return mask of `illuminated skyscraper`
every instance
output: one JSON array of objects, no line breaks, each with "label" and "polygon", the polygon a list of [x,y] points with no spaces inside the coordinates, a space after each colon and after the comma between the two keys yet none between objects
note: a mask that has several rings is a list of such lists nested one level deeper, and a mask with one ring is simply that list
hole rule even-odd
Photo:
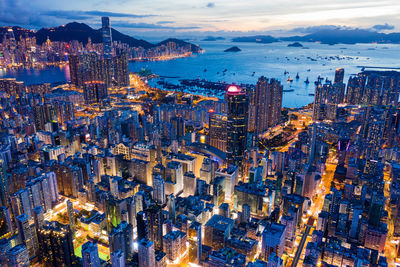
[{"label": "illuminated skyscraper", "polygon": [[0,159],[0,196],[1,204],[5,206],[8,202],[9,190],[8,185],[8,181],[9,177],[7,172],[7,168],[4,160]]},{"label": "illuminated skyscraper", "polygon": [[30,225],[29,217],[25,214],[22,214],[17,217],[16,217],[18,229],[19,238],[22,243],[25,244],[26,248],[27,248],[29,257],[31,258],[35,257],[38,253],[38,245],[35,230],[33,226],[34,225]]},{"label": "illuminated skyscraper", "polygon": [[227,115],[225,114],[215,113],[214,111],[210,111],[209,118],[209,144],[219,149],[224,152],[226,151],[227,145]]},{"label": "illuminated skyscraper", "polygon": [[337,70],[336,68],[335,75],[334,83],[343,83],[344,79],[344,69],[342,68],[338,68]]},{"label": "illuminated skyscraper", "polygon": [[70,227],[73,233],[75,232],[75,217],[73,205],[72,201],[68,200],[67,201],[67,211]]},{"label": "illuminated skyscraper", "polygon": [[148,267],[156,266],[155,263],[155,252],[154,243],[151,241],[147,239],[143,239],[139,241],[138,255],[139,253],[139,266]]},{"label": "illuminated skyscraper", "polygon": [[164,179],[158,174],[157,174],[153,176],[153,197],[155,201],[159,204],[164,204],[165,202],[165,190]]},{"label": "illuminated skyscraper", "polygon": [[111,30],[110,21],[109,17],[102,17],[102,30],[103,44],[103,48],[104,58],[111,59],[112,57],[112,35]]},{"label": "illuminated skyscraper", "polygon": [[280,120],[281,115],[282,103],[283,87],[280,82],[274,79],[269,79],[263,76],[258,80],[254,93],[253,91],[252,103],[251,103],[255,111],[251,114],[255,117],[250,119],[255,128],[249,130],[254,130],[257,133],[261,133],[265,131],[269,128],[274,126],[278,124]]},{"label": "illuminated skyscraper", "polygon": [[201,261],[202,249],[202,227],[201,223],[195,222],[193,222],[190,226],[188,232],[188,237],[190,249],[189,250],[189,261],[200,265]]},{"label": "illuminated skyscraper", "polygon": [[97,243],[95,243],[88,241],[82,245],[82,255],[83,267],[100,267],[100,262]]},{"label": "illuminated skyscraper", "polygon": [[154,245],[157,250],[163,250],[163,244],[162,240],[163,236],[163,224],[164,220],[162,212],[161,206],[157,205],[153,205],[145,211],[147,218],[148,239],[153,242],[154,242]]},{"label": "illuminated skyscraper", "polygon": [[28,254],[26,246],[22,244],[20,244],[12,248],[7,251],[6,256],[8,260],[8,266],[17,266],[26,267],[30,266],[30,263]]},{"label": "illuminated skyscraper", "polygon": [[55,122],[56,120],[56,116],[54,106],[51,104],[46,103],[46,104],[37,105],[33,107],[34,117],[35,126],[37,131],[41,130],[45,130],[45,124],[49,122]]},{"label": "illuminated skyscraper", "polygon": [[92,81],[90,82],[85,82],[84,85],[84,96],[85,102],[86,104],[90,104],[101,103],[101,101],[108,97],[108,90],[106,84],[102,81]]},{"label": "illuminated skyscraper", "polygon": [[232,85],[227,89],[226,96],[228,104],[227,125],[228,132],[227,139],[227,158],[228,164],[237,166],[240,168],[245,155],[247,139],[248,106],[249,105],[247,95],[243,90],[236,86]]},{"label": "illuminated skyscraper", "polygon": [[130,258],[132,256],[133,252],[133,229],[132,225],[127,223],[126,221],[122,221],[116,228],[113,228],[109,235],[110,252],[112,253],[113,252],[117,250],[121,250],[124,254],[126,259]]},{"label": "illuminated skyscraper", "polygon": [[113,65],[113,74],[114,80],[118,85],[122,87],[129,86],[130,83],[129,78],[129,64],[128,57],[126,52],[122,50],[120,50],[114,58],[112,63]]},{"label": "illuminated skyscraper", "polygon": [[74,253],[74,249],[72,239],[72,233],[68,225],[63,225],[57,222],[48,222],[43,228],[38,230],[38,235],[40,254],[41,263],[47,266],[74,266],[77,264],[76,259]]},{"label": "illuminated skyscraper", "polygon": [[111,255],[111,263],[112,267],[125,267],[125,257],[124,253],[120,250],[119,249],[117,250],[112,252]]},{"label": "illuminated skyscraper", "polygon": [[4,206],[1,206],[0,209],[0,236],[3,236],[8,233],[12,233],[13,231],[13,227],[10,214],[8,207]]}]

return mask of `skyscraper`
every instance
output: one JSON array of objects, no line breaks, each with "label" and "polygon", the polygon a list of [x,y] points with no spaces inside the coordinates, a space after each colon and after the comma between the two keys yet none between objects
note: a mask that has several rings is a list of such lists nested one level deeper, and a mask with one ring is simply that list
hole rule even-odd
[{"label": "skyscraper", "polygon": [[254,131],[257,133],[261,133],[265,131],[269,128],[274,126],[278,124],[280,120],[281,115],[282,103],[283,87],[280,82],[274,79],[269,79],[263,76],[261,76],[258,81],[254,93],[253,91],[252,104],[253,108],[255,109],[253,113],[254,118],[250,118],[254,125],[254,129],[249,129]]},{"label": "skyscraper", "polygon": [[189,261],[192,262],[196,263],[200,265],[201,261],[202,253],[202,227],[201,223],[197,222],[193,222],[190,226],[188,232],[188,238],[190,247],[189,254]]},{"label": "skyscraper", "polygon": [[67,212],[70,226],[73,233],[75,232],[75,218],[73,204],[70,200],[67,200]]},{"label": "skyscraper", "polygon": [[112,267],[125,267],[125,257],[124,252],[123,252],[119,249],[114,251],[111,253],[111,263]]},{"label": "skyscraper", "polygon": [[145,211],[146,213],[147,219],[148,239],[153,242],[154,242],[154,247],[159,250],[163,250],[163,244],[162,240],[163,236],[163,216],[161,206],[157,205],[153,205]]},{"label": "skyscraper", "polygon": [[30,225],[29,218],[26,214],[22,214],[17,217],[16,217],[18,229],[19,237],[20,241],[25,245],[28,251],[28,254],[30,258],[37,256],[38,252],[38,244],[36,234],[33,225]]},{"label": "skyscraper", "polygon": [[113,252],[117,250],[121,250],[124,254],[126,259],[131,257],[133,253],[133,229],[132,225],[127,223],[126,221],[122,221],[117,227],[112,229],[109,235],[110,252]]},{"label": "skyscraper", "polygon": [[319,80],[316,84],[314,100],[313,109],[313,120],[315,121],[322,120],[326,118],[327,108],[328,97],[331,92],[332,94],[332,85],[330,81],[326,81],[323,85]]},{"label": "skyscraper", "polygon": [[91,81],[89,82],[85,82],[84,85],[84,95],[85,103],[88,104],[92,104],[99,103],[106,98],[107,98],[108,94],[108,90],[106,85],[105,82],[101,81]]},{"label": "skyscraper", "polygon": [[155,265],[155,252],[154,243],[151,241],[147,239],[141,239],[139,242],[138,250],[139,258],[139,266],[148,267],[156,266]]},{"label": "skyscraper", "polygon": [[234,85],[232,85],[227,89],[226,96],[228,104],[227,127],[228,131],[227,140],[227,158],[228,164],[237,166],[240,168],[245,155],[247,138],[248,107],[248,99],[246,93],[240,88]]},{"label": "skyscraper", "polygon": [[216,113],[212,110],[209,115],[209,144],[219,149],[224,152],[226,151],[227,145],[227,116],[226,114]]},{"label": "skyscraper", "polygon": [[7,251],[6,256],[8,260],[8,266],[17,266],[26,267],[30,266],[30,263],[28,253],[25,245],[21,244],[18,245],[12,248]]},{"label": "skyscraper", "polygon": [[103,44],[103,48],[104,58],[109,59],[113,58],[112,57],[112,37],[111,30],[110,21],[109,17],[102,17],[102,30]]},{"label": "skyscraper", "polygon": [[0,196],[1,204],[5,206],[8,202],[9,191],[8,184],[8,177],[7,168],[4,160],[0,159]]},{"label": "skyscraper", "polygon": [[113,67],[113,72],[114,80],[118,85],[122,87],[129,86],[130,83],[129,78],[129,64],[128,57],[126,51],[120,50],[118,50],[117,54],[113,59],[113,63],[112,61]]},{"label": "skyscraper", "polygon": [[344,69],[342,68],[338,68],[337,70],[336,68],[335,75],[334,83],[343,83],[344,79]]},{"label": "skyscraper", "polygon": [[72,239],[72,233],[68,225],[64,225],[57,222],[48,222],[43,228],[38,230],[38,236],[40,253],[41,263],[46,264],[46,266],[73,266],[77,264],[76,259],[74,253],[74,249]]},{"label": "skyscraper", "polygon": [[153,176],[153,199],[159,204],[164,204],[165,202],[165,189],[164,180],[161,175],[157,174]]},{"label": "skyscraper", "polygon": [[82,245],[82,255],[83,267],[100,267],[100,261],[98,251],[98,247],[97,243],[95,243],[88,241]]}]

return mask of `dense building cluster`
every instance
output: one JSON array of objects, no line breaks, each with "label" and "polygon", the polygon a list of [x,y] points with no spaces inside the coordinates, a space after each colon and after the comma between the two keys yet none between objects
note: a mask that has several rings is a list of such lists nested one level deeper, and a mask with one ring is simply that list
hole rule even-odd
[{"label": "dense building cluster", "polygon": [[[198,47],[193,50],[194,45],[174,39],[168,39],[156,45],[151,45],[149,42],[150,47],[132,46],[122,42],[112,40],[110,22],[107,16],[102,19],[102,26],[101,30],[103,37],[103,42],[97,43],[92,42],[90,37],[83,43],[76,40],[68,41],[53,41],[48,38],[44,43],[38,43],[33,30],[28,30],[16,27],[14,30],[12,27],[0,27],[0,68],[41,68],[48,65],[66,64],[69,60],[69,55],[76,55],[82,53],[94,53],[102,55],[104,54],[106,59],[112,60],[113,50],[118,51],[124,51],[124,56],[115,60],[125,60],[125,57],[130,60],[160,60],[185,56],[189,56],[194,52],[198,52],[202,50]],[[84,30],[79,23],[72,23],[68,25],[59,26],[67,31],[78,32]]]},{"label": "dense building cluster", "polygon": [[[306,107],[282,112],[283,87],[277,80],[260,77],[255,86],[227,85],[224,99],[218,100],[148,88],[130,88],[126,94],[108,94],[109,90],[125,90],[130,84],[126,54],[115,53],[108,18],[103,18],[103,52],[78,53],[70,58],[71,83],[53,88],[48,84],[28,86],[14,79],[0,79],[0,266],[113,266],[183,266],[193,264],[209,267],[220,266],[359,266],[388,266],[397,259],[400,233],[400,151],[399,147],[400,119],[398,104],[400,75],[396,72],[364,71],[350,78],[346,89],[343,69],[336,70],[334,82],[320,79],[316,82],[315,98],[312,110]],[[127,99],[127,93],[145,91],[138,99]],[[265,140],[274,139],[274,146],[266,146]]]}]

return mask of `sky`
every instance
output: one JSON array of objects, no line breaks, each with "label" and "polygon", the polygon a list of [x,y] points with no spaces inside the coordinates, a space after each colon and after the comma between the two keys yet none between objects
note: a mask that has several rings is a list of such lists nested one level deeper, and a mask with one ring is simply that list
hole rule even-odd
[{"label": "sky", "polygon": [[292,33],[291,29],[298,33],[306,33],[320,27],[330,27],[337,26],[357,28],[368,28],[379,31],[393,31],[400,30],[400,0],[287,0],[70,0],[66,1],[54,0],[0,0],[0,25],[17,25],[34,29],[57,26],[73,21],[84,22],[95,28],[100,28],[100,16],[110,16],[112,27],[131,35],[149,36],[154,35],[182,35],[187,34],[210,35],[238,35],[269,32],[282,35]]}]

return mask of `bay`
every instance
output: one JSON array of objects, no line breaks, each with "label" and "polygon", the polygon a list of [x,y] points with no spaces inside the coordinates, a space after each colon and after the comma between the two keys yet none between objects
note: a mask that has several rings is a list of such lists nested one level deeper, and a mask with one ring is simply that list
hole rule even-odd
[{"label": "bay", "polygon": [[[223,81],[229,83],[249,83],[254,84],[261,75],[271,78],[277,78],[283,85],[285,90],[294,90],[290,92],[284,92],[283,101],[283,107],[300,107],[313,102],[314,82],[319,76],[333,80],[335,69],[340,67],[345,69],[345,83],[351,74],[355,74],[361,71],[361,66],[400,67],[400,60],[394,56],[400,54],[400,45],[390,44],[364,44],[348,45],[340,44],[331,46],[317,43],[303,43],[304,49],[296,47],[288,47],[288,42],[282,42],[269,44],[249,43],[234,43],[227,41],[205,42],[196,42],[206,51],[202,54],[187,57],[164,61],[130,62],[130,71],[139,71],[143,69],[149,69],[154,73],[161,76],[174,78],[162,78],[170,83],[177,83],[181,79],[206,79],[212,81]],[[14,77],[28,84],[47,82],[53,83],[69,81],[69,75],[68,66],[60,68],[52,67],[41,70],[25,70],[21,69],[4,71],[0,71],[0,77]],[[242,51],[234,53],[224,52],[224,50],[233,46],[238,46]],[[154,86],[158,80],[150,80],[150,84]],[[304,82],[307,77],[310,82],[307,86]],[[292,83],[286,81],[289,77],[293,79]],[[299,79],[295,80],[298,72]],[[288,74],[284,74],[286,70]]]}]

